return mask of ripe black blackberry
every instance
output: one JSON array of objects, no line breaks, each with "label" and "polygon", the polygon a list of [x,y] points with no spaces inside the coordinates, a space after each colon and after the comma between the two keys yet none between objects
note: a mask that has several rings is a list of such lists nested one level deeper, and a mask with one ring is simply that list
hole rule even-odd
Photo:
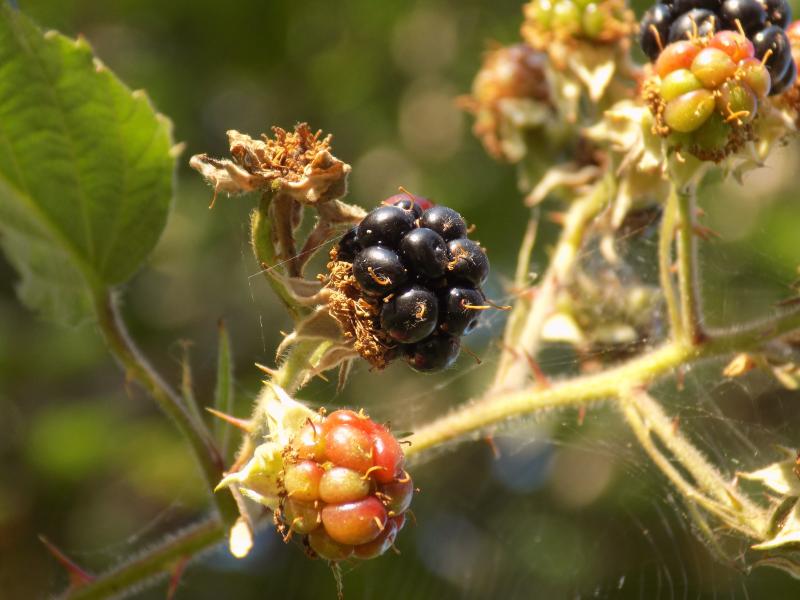
[{"label": "ripe black blackberry", "polygon": [[796,69],[788,39],[784,30],[791,21],[791,9],[786,0],[663,0],[650,8],[644,15],[640,23],[640,46],[653,63],[669,43],[701,36],[710,36],[721,30],[741,31],[754,45],[756,58],[763,60],[771,79],[770,95],[780,94],[793,84],[796,74]]},{"label": "ripe black blackberry", "polygon": [[328,286],[333,292],[329,301],[330,312],[339,322],[359,353],[378,369],[397,356],[403,356],[414,370],[428,372],[444,369],[454,362],[460,352],[460,337],[474,329],[482,311],[489,307],[481,288],[489,274],[489,261],[480,245],[468,238],[468,228],[463,218],[454,210],[407,193],[393,196],[368,214],[359,224],[344,235],[332,251]]}]

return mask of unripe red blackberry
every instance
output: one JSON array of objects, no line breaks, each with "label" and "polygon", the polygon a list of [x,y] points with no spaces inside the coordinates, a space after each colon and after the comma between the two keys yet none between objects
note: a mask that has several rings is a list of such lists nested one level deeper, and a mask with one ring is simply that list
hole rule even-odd
[{"label": "unripe red blackberry", "polygon": [[414,492],[413,483],[403,468],[404,462],[402,447],[387,428],[370,420],[366,415],[348,410],[338,410],[314,423],[310,421],[296,432],[283,455],[282,491],[277,523],[287,539],[292,534],[307,536],[307,544],[316,555],[327,560],[340,561],[354,556],[363,559],[377,557],[391,547],[400,528]]},{"label": "unripe red blackberry", "polygon": [[352,230],[343,236],[332,252],[327,286],[331,291],[328,303],[329,311],[340,324],[346,336],[352,339],[354,348],[375,367],[381,368],[396,356],[404,356],[415,370],[427,372],[444,369],[451,365],[459,354],[460,344],[459,337],[474,330],[482,310],[489,309],[481,288],[488,278],[490,265],[484,249],[468,237],[468,227],[462,216],[451,208],[431,203],[426,199],[406,193],[393,196],[372,211]]},{"label": "unripe red blackberry", "polygon": [[669,44],[659,55],[654,65],[655,75],[645,82],[644,95],[655,121],[654,132],[669,139],[673,146],[693,154],[703,160],[719,160],[736,151],[755,136],[751,125],[773,84],[767,66],[755,57],[758,47],[739,32],[721,31],[708,38],[699,37]]},{"label": "unripe red blackberry", "polygon": [[[713,37],[725,31],[738,33],[747,38],[755,48],[752,56],[764,63],[772,83],[769,95],[781,94],[791,86],[796,75],[796,67],[785,30],[791,20],[791,9],[786,0],[666,0],[656,4],[645,13],[640,23],[640,46],[652,62],[657,63],[669,46],[678,41],[688,41],[704,46]],[[730,56],[736,63],[745,57]]]}]

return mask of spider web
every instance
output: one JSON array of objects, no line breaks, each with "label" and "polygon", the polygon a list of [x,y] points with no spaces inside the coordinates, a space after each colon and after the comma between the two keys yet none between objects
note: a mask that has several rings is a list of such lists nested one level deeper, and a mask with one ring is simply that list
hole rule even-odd
[{"label": "spider web", "polygon": [[[397,541],[400,555],[345,567],[345,598],[640,598],[653,599],[778,597],[799,589],[787,575],[767,569],[748,570],[743,558],[748,542],[733,540],[731,561],[721,563],[696,525],[683,500],[648,459],[611,403],[598,403],[583,413],[570,409],[529,416],[497,428],[491,445],[479,438],[434,452],[414,468],[415,481],[421,489],[413,504],[417,524],[407,526]],[[783,388],[771,374],[756,372],[732,380],[721,377],[724,360],[713,360],[684,368],[679,387],[674,377],[666,377],[651,390],[680,428],[724,474],[754,469],[776,459],[775,444],[792,445],[798,420],[797,393]],[[714,326],[767,314],[773,303],[790,294],[791,275],[786,256],[778,257],[762,248],[769,208],[750,211],[754,225],[726,242],[726,212],[749,201],[746,189],[722,188],[715,182],[702,191],[700,204],[707,213],[704,224],[720,228],[721,240],[701,244],[707,318]],[[499,353],[494,342],[501,336],[505,314],[490,312],[466,342],[480,357],[480,364],[464,353],[457,368],[429,378],[413,375],[401,364],[377,375],[360,366],[341,397],[334,396],[331,385],[316,383],[302,395],[317,404],[363,406],[375,417],[392,423],[395,430],[406,431],[477,396],[491,378]],[[219,574],[233,568],[293,598],[333,594],[334,583],[323,564],[309,564],[297,549],[277,544],[274,532],[261,532],[254,556],[236,565],[216,555],[203,566]],[[626,233],[617,243],[623,249],[621,266],[609,265],[596,243],[587,243],[578,262],[588,274],[611,268],[626,286],[634,282],[653,285],[657,281],[655,225],[652,221]],[[599,347],[579,355],[565,344],[548,344],[538,358],[543,372],[555,379],[577,372],[587,360],[620,361],[619,348]],[[648,348],[664,338],[660,312],[651,330],[637,338],[635,346]],[[498,303],[514,301],[496,274],[486,288]],[[206,597],[212,580],[201,574],[185,583],[199,597]],[[533,266],[539,273],[546,268],[546,258],[540,255]]]}]

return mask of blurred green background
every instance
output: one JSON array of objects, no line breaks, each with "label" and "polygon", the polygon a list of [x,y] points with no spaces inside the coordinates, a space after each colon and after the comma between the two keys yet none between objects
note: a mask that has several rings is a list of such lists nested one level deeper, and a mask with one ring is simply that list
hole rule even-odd
[{"label": "blurred green background", "polygon": [[[353,165],[350,199],[368,208],[401,186],[456,208],[474,222],[494,264],[488,293],[501,301],[526,218],[512,167],[492,162],[469,132],[471,121],[456,108],[453,98],[467,91],[487,41],[516,42],[521,4],[518,0],[397,2],[367,0],[238,2],[126,0],[115,1],[21,0],[19,6],[43,27],[86,36],[102,60],[133,88],[145,88],[158,108],[174,121],[176,139],[187,143],[179,168],[175,207],[165,234],[148,265],[126,289],[124,310],[134,335],[162,372],[177,381],[182,340],[190,342],[199,398],[206,403],[212,396],[217,320],[224,317],[232,333],[237,364],[239,414],[245,414],[260,384],[254,361],[272,364],[279,331],[290,325],[259,275],[247,245],[247,217],[253,198],[221,198],[209,212],[210,191],[185,164],[193,153],[225,154],[227,128],[256,134],[303,120],[334,135],[334,154]],[[592,408],[582,425],[573,411],[545,421],[521,423],[498,438],[502,458],[495,460],[485,443],[467,444],[415,468],[415,480],[422,490],[414,505],[418,527],[407,527],[397,544],[402,554],[360,565],[345,573],[346,598],[572,598],[795,597],[798,584],[777,571],[758,570],[748,576],[712,561],[671,492],[630,439],[611,407]],[[204,513],[207,500],[188,451],[175,430],[138,388],[127,385],[92,325],[67,330],[42,321],[21,307],[14,295],[15,272],[0,260],[0,598],[40,598],[59,591],[67,579],[36,539],[42,533],[90,570],[99,570]],[[723,237],[704,249],[706,300],[710,322],[722,323],[762,313],[786,294],[800,263],[797,146],[791,145],[742,187],[714,184],[703,195],[706,223]],[[781,390],[766,376],[725,384],[717,382],[719,364],[689,372],[687,389],[672,395],[675,410],[713,458],[734,469],[768,462],[772,442],[797,445],[799,394]],[[315,404],[365,406],[371,415],[404,431],[478,394],[491,374],[503,315],[491,317],[467,344],[485,359],[480,367],[465,354],[454,371],[431,377],[416,376],[399,364],[378,375],[360,366],[343,395],[336,396],[334,385],[317,381],[302,395]],[[308,562],[296,546],[284,546],[273,531],[263,531],[250,558],[235,562],[222,548],[190,567],[176,598],[334,598],[333,578],[323,562]],[[652,281],[652,239],[645,237],[631,264]],[[561,348],[542,358],[551,373],[574,370],[574,357]],[[548,223],[541,233],[535,268],[543,269],[556,228]],[[140,598],[164,598],[162,586],[140,593]]]}]

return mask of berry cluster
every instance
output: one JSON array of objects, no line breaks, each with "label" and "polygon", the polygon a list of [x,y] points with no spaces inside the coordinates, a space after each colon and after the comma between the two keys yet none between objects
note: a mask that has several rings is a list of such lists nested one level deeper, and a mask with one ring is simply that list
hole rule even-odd
[{"label": "berry cluster", "polygon": [[400,445],[387,428],[374,422],[363,414],[347,410],[339,410],[332,413],[320,423],[307,422],[294,437],[284,459],[283,487],[285,491],[275,520],[286,538],[292,533],[305,535],[308,546],[319,557],[333,562],[350,558],[369,559],[379,556],[392,546],[398,532],[402,529],[414,490],[410,476],[404,470],[404,456]]},{"label": "berry cluster", "polygon": [[738,147],[751,136],[747,125],[756,117],[760,100],[765,99],[770,89],[770,77],[764,64],[754,57],[754,45],[743,34],[724,29],[710,37],[671,43],[659,55],[654,66],[656,76],[645,84],[645,96],[656,119],[656,131],[665,136],[670,135],[701,158],[717,160]]},{"label": "berry cluster", "polygon": [[[476,327],[480,311],[488,307],[481,288],[489,273],[489,262],[484,250],[467,236],[467,224],[456,211],[410,194],[397,194],[370,212],[360,223],[342,238],[332,254],[334,261],[330,265],[334,287],[340,289],[354,285],[358,304],[347,316],[361,319],[356,326],[351,324],[344,329],[353,331],[357,350],[375,365],[375,350],[361,351],[365,344],[358,337],[366,332],[378,337],[382,361],[400,352],[414,369],[427,372],[446,368],[454,362],[460,352],[460,337]],[[342,322],[342,308],[332,307],[331,312]]]},{"label": "berry cluster", "polygon": [[615,40],[627,34],[628,28],[626,24],[629,18],[625,8],[625,3],[614,0],[533,0],[525,6],[526,25],[535,29],[538,34],[539,45],[547,43],[548,34],[562,39],[567,38],[584,39],[591,42],[606,42]]},{"label": "berry cluster", "polygon": [[640,25],[640,45],[651,61],[655,61],[668,44],[705,37],[709,38],[720,31],[737,31],[752,42],[755,58],[764,62],[769,73],[771,82],[770,95],[780,94],[792,85],[796,76],[796,68],[787,36],[784,30],[791,20],[791,10],[786,0],[665,0],[651,7],[642,18]]}]

